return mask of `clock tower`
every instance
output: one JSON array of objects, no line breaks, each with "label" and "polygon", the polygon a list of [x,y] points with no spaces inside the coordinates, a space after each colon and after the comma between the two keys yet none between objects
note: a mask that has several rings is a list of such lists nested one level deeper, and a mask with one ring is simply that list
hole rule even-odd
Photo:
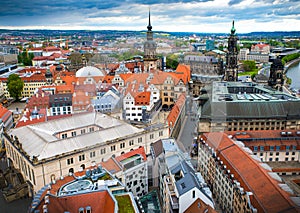
[{"label": "clock tower", "polygon": [[228,51],[226,55],[226,67],[224,79],[226,81],[237,81],[238,79],[238,67],[237,62],[238,62],[237,58],[238,54],[237,43],[237,37],[235,33],[234,22],[233,20],[232,24],[231,33],[229,38],[228,39]]},{"label": "clock tower", "polygon": [[144,71],[149,73],[150,69],[156,69],[158,64],[157,63],[158,60],[157,59],[156,51],[157,45],[153,39],[153,34],[150,17],[150,9],[149,12],[149,22],[147,28],[148,29],[147,34],[147,40],[144,44]]}]

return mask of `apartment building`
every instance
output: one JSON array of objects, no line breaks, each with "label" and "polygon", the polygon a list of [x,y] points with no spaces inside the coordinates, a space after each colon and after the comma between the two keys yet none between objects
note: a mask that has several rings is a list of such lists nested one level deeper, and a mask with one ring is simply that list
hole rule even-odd
[{"label": "apartment building", "polygon": [[137,128],[119,120],[97,112],[91,113],[75,114],[71,116],[42,123],[25,126],[11,130],[4,135],[4,141],[7,152],[7,157],[10,164],[20,170],[25,180],[27,180],[32,190],[36,192],[40,188],[49,183],[53,177],[58,178],[90,166],[94,163],[98,163],[107,160],[113,155],[117,156],[124,152],[140,147],[144,147],[147,154],[150,153],[150,144],[163,137],[168,137],[168,130],[166,126],[157,124],[147,128]]},{"label": "apartment building", "polygon": [[72,98],[72,93],[63,93],[61,94],[54,94],[49,96],[49,112],[48,116],[54,116],[58,115],[71,114],[73,113]]},{"label": "apartment building", "polygon": [[[144,147],[139,148],[130,150],[130,151],[122,154],[116,157],[112,157],[106,161],[100,164],[109,171],[119,179],[124,185],[127,191],[131,192],[135,197],[142,197],[148,193],[148,170],[147,159]],[[130,143],[134,143],[132,140]]]},{"label": "apartment building", "polygon": [[160,196],[162,200],[163,212],[186,212],[190,208],[192,209],[196,202],[203,205],[198,207],[204,208],[203,211],[208,212],[214,212],[214,204],[211,192],[200,173],[195,171],[190,161],[187,153],[182,153],[178,147],[174,139],[169,138],[167,139],[162,139],[152,144],[151,148],[152,164],[152,178],[154,185],[158,184]]},{"label": "apartment building", "polygon": [[232,137],[222,132],[212,132],[210,133],[205,133],[199,136],[198,168],[210,187],[216,199],[216,201],[221,208],[223,212],[279,212],[283,211],[294,212],[299,212],[299,207],[297,204],[300,200],[293,192],[269,166],[261,162],[259,158],[248,148],[241,142],[232,140]]},{"label": "apartment building", "polygon": [[229,132],[235,139],[244,143],[246,147],[252,150],[253,154],[260,158],[262,162],[292,162],[299,162],[300,160],[299,150],[300,138],[300,131],[292,130],[286,130],[288,131],[280,130],[263,130],[259,131],[245,131]]},{"label": "apartment building", "polygon": [[[19,73],[20,77],[24,83],[23,90],[20,98],[31,97],[35,92],[35,91],[42,86],[47,84],[46,78],[44,74],[40,71],[36,70],[37,71],[32,71],[21,73]],[[7,82],[8,76],[6,76],[1,78],[5,96],[6,98],[10,98],[10,95],[7,89]]]}]

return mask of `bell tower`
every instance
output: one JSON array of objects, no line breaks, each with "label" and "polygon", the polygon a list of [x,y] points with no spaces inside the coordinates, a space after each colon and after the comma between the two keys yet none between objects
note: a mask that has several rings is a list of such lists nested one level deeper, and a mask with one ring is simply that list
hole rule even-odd
[{"label": "bell tower", "polygon": [[282,91],[282,87],[284,83],[284,67],[280,59],[275,59],[271,65],[270,70],[270,77],[269,75],[268,85],[280,91]]},{"label": "bell tower", "polygon": [[149,20],[147,28],[148,29],[147,34],[147,39],[145,43],[144,44],[144,71],[149,73],[150,69],[156,69],[157,67],[157,58],[156,51],[157,45],[153,39],[153,33],[151,24],[150,11],[149,9]]},{"label": "bell tower", "polygon": [[234,22],[233,20],[232,24],[231,33],[228,39],[228,51],[226,55],[226,67],[224,79],[226,81],[237,81],[238,79],[238,71],[237,58],[238,54],[237,43],[237,37],[235,33]]}]

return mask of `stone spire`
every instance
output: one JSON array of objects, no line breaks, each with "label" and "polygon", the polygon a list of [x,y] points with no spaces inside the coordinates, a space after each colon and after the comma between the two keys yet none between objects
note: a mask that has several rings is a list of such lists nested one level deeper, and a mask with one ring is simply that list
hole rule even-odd
[{"label": "stone spire", "polygon": [[148,31],[152,31],[152,29],[150,17],[150,7],[149,9],[149,22],[147,27]]}]

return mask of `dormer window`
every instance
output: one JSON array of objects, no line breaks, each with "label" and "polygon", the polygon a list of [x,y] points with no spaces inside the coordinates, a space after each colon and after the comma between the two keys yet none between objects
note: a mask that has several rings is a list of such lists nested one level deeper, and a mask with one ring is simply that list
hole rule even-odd
[{"label": "dormer window", "polygon": [[79,213],[84,213],[84,208],[80,207],[82,208],[79,208]]},{"label": "dormer window", "polygon": [[91,208],[92,207],[88,206],[86,208],[86,213],[91,213]]}]

